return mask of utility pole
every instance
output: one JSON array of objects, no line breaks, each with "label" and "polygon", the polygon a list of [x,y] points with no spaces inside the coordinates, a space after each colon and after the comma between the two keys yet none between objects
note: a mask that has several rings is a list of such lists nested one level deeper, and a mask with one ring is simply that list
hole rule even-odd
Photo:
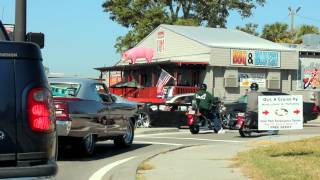
[{"label": "utility pole", "polygon": [[298,7],[296,10],[292,9],[289,5],[288,10],[289,10],[289,14],[291,17],[291,24],[290,29],[292,36],[294,33],[294,16],[298,13],[301,8],[302,7]]},{"label": "utility pole", "polygon": [[14,39],[16,41],[25,41],[26,39],[26,0],[16,0],[15,18],[15,22]]}]

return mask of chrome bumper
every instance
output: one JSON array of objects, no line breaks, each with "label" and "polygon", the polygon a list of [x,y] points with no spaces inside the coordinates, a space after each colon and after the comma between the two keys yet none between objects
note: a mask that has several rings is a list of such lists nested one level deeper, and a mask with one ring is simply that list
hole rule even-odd
[{"label": "chrome bumper", "polygon": [[71,128],[71,126],[72,122],[70,121],[56,121],[57,128],[57,132],[58,136],[68,136],[70,132]]}]

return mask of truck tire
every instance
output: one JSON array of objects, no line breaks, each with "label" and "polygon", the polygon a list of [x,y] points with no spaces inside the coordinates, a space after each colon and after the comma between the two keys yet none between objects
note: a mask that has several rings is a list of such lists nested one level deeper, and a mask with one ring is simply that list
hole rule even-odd
[{"label": "truck tire", "polygon": [[133,121],[128,121],[128,123],[127,127],[126,132],[123,136],[119,136],[114,139],[114,145],[117,147],[123,148],[128,147],[130,147],[132,144],[134,137],[134,126],[132,122]]}]

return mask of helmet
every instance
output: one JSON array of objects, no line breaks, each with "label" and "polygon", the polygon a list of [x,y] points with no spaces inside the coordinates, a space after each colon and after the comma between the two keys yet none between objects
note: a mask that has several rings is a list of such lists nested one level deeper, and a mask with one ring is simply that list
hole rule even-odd
[{"label": "helmet", "polygon": [[250,89],[253,90],[257,91],[259,88],[258,84],[254,82],[254,84],[253,82],[250,86]]},{"label": "helmet", "polygon": [[205,84],[201,84],[200,89],[201,90],[202,90],[206,91],[207,89],[207,85]]}]

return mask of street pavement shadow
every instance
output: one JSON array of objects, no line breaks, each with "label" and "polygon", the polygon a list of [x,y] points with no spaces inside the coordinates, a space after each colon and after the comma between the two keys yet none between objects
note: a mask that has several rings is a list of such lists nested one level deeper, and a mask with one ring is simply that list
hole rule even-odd
[{"label": "street pavement shadow", "polygon": [[93,155],[89,156],[87,156],[78,151],[76,148],[71,146],[67,148],[63,149],[63,152],[59,152],[58,159],[58,161],[93,161],[106,158],[125,153],[132,151],[149,146],[151,145],[149,144],[132,144],[130,147],[126,148],[121,148],[115,147],[112,143],[108,143],[102,142],[104,143],[100,143],[96,144],[95,149]]},{"label": "street pavement shadow", "polygon": [[273,135],[266,132],[264,133],[254,133],[250,135],[252,136],[241,137],[239,133],[238,137],[243,138],[256,138],[268,136],[278,136],[282,134],[279,134]]}]

